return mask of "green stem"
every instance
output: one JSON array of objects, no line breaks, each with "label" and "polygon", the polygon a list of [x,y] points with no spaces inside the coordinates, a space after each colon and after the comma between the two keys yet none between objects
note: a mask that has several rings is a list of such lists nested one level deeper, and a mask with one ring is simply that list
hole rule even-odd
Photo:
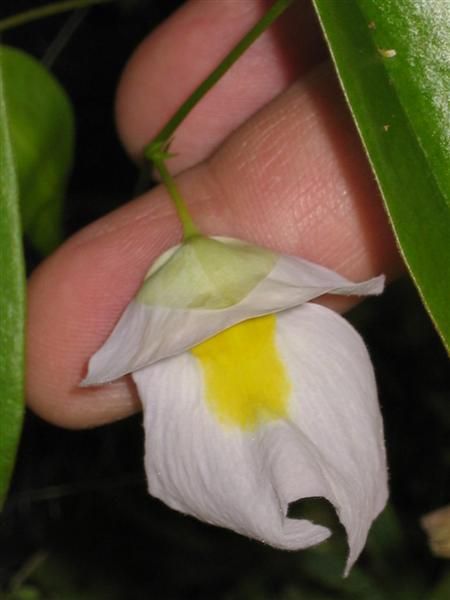
[{"label": "green stem", "polygon": [[289,7],[293,0],[276,0],[272,6],[255,25],[238,43],[215,69],[205,79],[179,108],[162,129],[158,133],[154,139],[146,146],[144,153],[147,158],[151,161],[154,147],[160,147],[168,142],[171,138],[175,130],[201,99],[210,90],[258,37]]},{"label": "green stem", "polygon": [[199,233],[192,220],[183,199],[178,191],[174,180],[165,166],[165,160],[171,156],[167,151],[170,141],[175,130],[197,104],[214,85],[230,68],[259,36],[292,4],[293,0],[276,0],[271,7],[256,24],[238,43],[221,62],[195,90],[179,108],[148,145],[144,148],[144,156],[154,164],[169,192],[183,226],[184,240]]},{"label": "green stem", "polygon": [[17,14],[7,18],[0,20],[0,32],[43,18],[76,9],[85,7],[96,4],[101,4],[113,1],[114,0],[66,0],[66,1],[49,4]]},{"label": "green stem", "polygon": [[169,193],[174,204],[178,216],[181,222],[183,230],[183,240],[185,241],[200,234],[191,217],[184,201],[178,190],[174,180],[167,168],[163,159],[157,157],[153,162],[160,175],[161,179]]}]

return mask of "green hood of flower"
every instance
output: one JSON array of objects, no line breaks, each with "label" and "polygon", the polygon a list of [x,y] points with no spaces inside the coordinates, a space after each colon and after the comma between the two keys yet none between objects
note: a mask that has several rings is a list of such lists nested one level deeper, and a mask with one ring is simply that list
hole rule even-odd
[{"label": "green hood of flower", "polygon": [[251,245],[241,241],[228,238],[213,239],[200,236],[195,236],[182,244],[170,249],[155,261],[135,299],[144,304],[178,308],[222,309],[238,303],[262,280],[268,275],[276,263],[278,255],[268,250]]}]

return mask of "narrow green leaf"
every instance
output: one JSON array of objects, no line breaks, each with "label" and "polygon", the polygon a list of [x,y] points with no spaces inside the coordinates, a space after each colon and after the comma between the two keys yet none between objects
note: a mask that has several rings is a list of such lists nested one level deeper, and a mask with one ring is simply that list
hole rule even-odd
[{"label": "narrow green leaf", "polygon": [[2,70],[2,51],[0,48],[0,510],[4,502],[14,464],[20,434],[23,415],[24,377],[24,332],[25,310],[25,282],[21,227],[19,211],[19,198],[16,171],[9,127],[8,107],[6,103]]},{"label": "narrow green leaf", "polygon": [[450,4],[445,0],[313,0],[327,40],[346,96],[376,176],[402,253],[425,304],[446,346],[450,349],[450,187]]},{"label": "narrow green leaf", "polygon": [[65,189],[73,158],[74,138],[73,111],[68,97],[56,79],[36,60],[22,51],[8,47],[3,47],[2,57],[6,97],[7,101],[12,143],[16,161],[21,203],[21,213],[24,232],[28,235],[34,246],[44,255],[50,252],[62,241],[62,212]]}]

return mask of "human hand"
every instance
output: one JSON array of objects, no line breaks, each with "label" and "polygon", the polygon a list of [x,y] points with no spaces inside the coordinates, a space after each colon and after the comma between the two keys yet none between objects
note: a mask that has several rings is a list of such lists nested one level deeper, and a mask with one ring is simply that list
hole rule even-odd
[{"label": "human hand", "polygon": [[[177,181],[198,226],[206,233],[236,237],[317,262],[357,281],[384,272],[391,278],[402,268],[375,184],[334,75],[326,57],[312,11],[305,1],[299,1],[248,51],[186,119],[177,131],[173,150],[180,154],[169,162],[172,172],[182,172]],[[78,388],[90,356],[100,347],[139,286],[151,261],[180,239],[181,230],[165,190],[160,186],[85,228],[65,243],[32,274],[29,285],[29,302],[27,398],[32,409],[49,421],[66,427],[87,427],[120,419],[139,409],[137,395],[129,378],[96,388]],[[190,0],[142,44],[125,70],[118,93],[117,116],[120,135],[130,154],[136,157],[185,98],[267,8],[266,0],[209,2],[205,0]],[[347,298],[332,306],[342,311],[349,306]]]}]

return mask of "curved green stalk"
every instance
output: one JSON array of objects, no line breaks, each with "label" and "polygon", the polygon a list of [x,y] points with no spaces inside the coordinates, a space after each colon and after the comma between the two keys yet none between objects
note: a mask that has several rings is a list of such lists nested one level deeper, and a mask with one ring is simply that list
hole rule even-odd
[{"label": "curved green stalk", "polygon": [[170,195],[183,228],[183,240],[185,241],[197,235],[201,234],[195,225],[184,201],[180,193],[179,192],[174,180],[167,168],[163,159],[156,159],[154,162],[155,167],[158,171],[164,184]]},{"label": "curved green stalk", "polygon": [[80,8],[84,8],[96,4],[103,4],[114,0],[65,0],[65,1],[49,4],[17,14],[7,18],[0,20],[0,32],[2,32],[30,22],[61,13]]},{"label": "curved green stalk", "polygon": [[276,0],[274,3],[258,22],[248,32],[228,54],[223,60],[205,79],[186,100],[153,139],[144,149],[144,157],[154,164],[173,201],[178,215],[181,221],[185,240],[199,233],[176,186],[175,182],[165,164],[165,160],[171,157],[167,150],[169,144],[175,130],[203,97],[221,78],[259,36],[292,4],[293,0]]}]

